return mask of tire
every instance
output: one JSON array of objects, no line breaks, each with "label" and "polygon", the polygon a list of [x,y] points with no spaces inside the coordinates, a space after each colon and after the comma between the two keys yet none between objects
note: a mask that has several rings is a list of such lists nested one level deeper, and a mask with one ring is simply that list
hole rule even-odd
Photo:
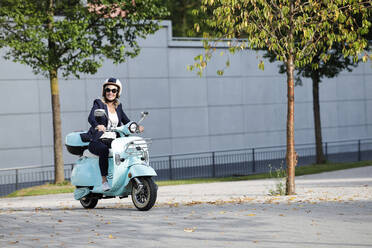
[{"label": "tire", "polygon": [[81,205],[86,209],[92,209],[97,205],[98,201],[99,200],[94,198],[88,197],[83,197],[80,201]]},{"label": "tire", "polygon": [[156,201],[157,195],[157,186],[151,178],[143,177],[138,178],[143,185],[142,191],[138,191],[137,184],[134,182],[132,182],[132,191],[131,195],[132,197],[132,201],[136,208],[141,211],[147,211],[153,207]]}]

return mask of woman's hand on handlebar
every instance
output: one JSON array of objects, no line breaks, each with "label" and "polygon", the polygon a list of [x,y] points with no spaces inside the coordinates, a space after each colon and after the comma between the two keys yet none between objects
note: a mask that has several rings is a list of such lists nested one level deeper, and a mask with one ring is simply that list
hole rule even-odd
[{"label": "woman's hand on handlebar", "polygon": [[102,132],[106,131],[106,127],[103,125],[97,125],[96,128],[98,131],[104,131]]},{"label": "woman's hand on handlebar", "polygon": [[140,133],[144,132],[144,127],[140,125],[138,127],[139,134]]}]

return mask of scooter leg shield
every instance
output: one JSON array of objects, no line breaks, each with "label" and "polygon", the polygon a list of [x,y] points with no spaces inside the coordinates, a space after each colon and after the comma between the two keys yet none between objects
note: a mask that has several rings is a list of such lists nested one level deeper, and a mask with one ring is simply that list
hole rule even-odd
[{"label": "scooter leg shield", "polygon": [[74,166],[74,168],[71,175],[71,184],[77,186],[91,186],[100,185],[102,180],[98,162],[98,159],[94,158],[80,158]]},{"label": "scooter leg shield", "polygon": [[74,192],[74,198],[77,200],[79,200],[90,193],[90,192],[89,188],[76,188]]}]

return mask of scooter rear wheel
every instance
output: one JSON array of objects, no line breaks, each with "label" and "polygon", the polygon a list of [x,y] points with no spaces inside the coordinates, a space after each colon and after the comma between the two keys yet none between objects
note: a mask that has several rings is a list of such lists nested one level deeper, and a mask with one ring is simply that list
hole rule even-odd
[{"label": "scooter rear wheel", "polygon": [[91,198],[87,197],[86,197],[82,199],[81,198],[80,202],[83,207],[87,209],[92,209],[97,205],[98,201],[98,199]]},{"label": "scooter rear wheel", "polygon": [[154,205],[156,201],[157,195],[157,186],[151,178],[143,177],[139,177],[141,178],[138,178],[143,186],[139,191],[138,186],[135,182],[132,182],[132,191],[131,195],[132,197],[132,201],[136,208],[141,211],[146,211],[152,208]]}]

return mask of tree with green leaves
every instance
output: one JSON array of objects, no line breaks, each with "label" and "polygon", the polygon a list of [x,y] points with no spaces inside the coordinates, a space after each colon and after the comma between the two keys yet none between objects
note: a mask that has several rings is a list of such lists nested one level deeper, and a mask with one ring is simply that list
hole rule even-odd
[{"label": "tree with green leaves", "polygon": [[201,1],[191,0],[161,0],[164,6],[166,6],[169,11],[169,16],[166,16],[165,19],[170,19],[172,22],[172,30],[173,36],[178,37],[193,37],[201,35],[193,30],[194,23],[199,22],[202,30],[208,30],[208,26],[200,22],[208,16],[206,15],[193,15],[193,9],[198,9],[201,5]]},{"label": "tree with green leaves", "polygon": [[41,74],[50,79],[53,120],[55,177],[55,183],[64,181],[64,166],[62,154],[62,142],[59,91],[58,81],[60,74],[64,77],[71,75],[79,78],[79,74],[84,73],[94,74],[105,59],[110,59],[115,63],[124,63],[128,57],[132,58],[138,55],[140,50],[137,40],[143,38],[159,29],[159,24],[153,17],[161,18],[167,14],[166,9],[158,5],[159,0],[48,0],[44,1],[36,0],[0,0],[0,48],[5,48],[5,58],[30,66],[35,74]]},{"label": "tree with green leaves", "polygon": [[194,15],[192,15],[192,9],[199,8],[201,4],[200,1],[190,0],[162,0],[163,4],[169,9],[170,15],[166,18],[170,18],[172,22],[172,26],[173,36],[179,37],[183,37],[192,36],[193,32],[192,28],[194,23],[198,21]]},{"label": "tree with green leaves", "polygon": [[[333,78],[343,71],[351,72],[362,60],[355,61],[350,57],[345,57],[342,52],[342,47],[339,43],[335,43],[331,50],[327,51],[330,57],[327,61],[322,61],[320,58],[321,53],[315,54],[312,64],[307,64],[304,66],[296,69],[296,85],[302,85],[302,78],[308,78],[312,80],[313,111],[314,121],[315,146],[316,150],[316,164],[322,164],[326,162],[326,158],[323,151],[322,132],[320,110],[319,89],[319,85],[322,81],[323,78]],[[273,53],[267,52],[263,57],[269,58],[270,62],[276,61]],[[286,73],[286,69],[285,64],[281,64],[279,67],[279,73]],[[372,36],[371,30],[366,37],[369,42],[369,46],[370,48],[372,39],[367,36]]]},{"label": "tree with green leaves", "polygon": [[[356,0],[325,0],[321,1],[281,0],[202,0],[202,6],[198,12],[210,12],[214,13],[206,21],[207,25],[216,30],[212,35],[207,33],[203,34],[206,39],[204,43],[205,53],[195,58],[195,62],[189,69],[197,69],[201,71],[206,67],[215,48],[211,40],[232,39],[228,43],[230,52],[234,53],[247,48],[256,49],[265,49],[275,54],[275,59],[285,62],[287,79],[287,120],[286,131],[287,135],[286,156],[287,171],[286,194],[295,194],[295,167],[297,163],[297,157],[294,144],[294,70],[312,63],[316,54],[320,53],[319,59],[326,62],[331,56],[326,52],[332,49],[334,43],[341,44],[344,56],[352,56],[356,61],[367,45],[367,41],[363,37],[371,24],[368,18],[371,5],[370,1]],[[362,22],[360,23],[354,18],[355,14],[360,14]],[[247,37],[247,41],[234,40],[242,36]],[[258,65],[263,69],[263,60]],[[199,29],[199,24],[195,23],[195,28]],[[363,59],[368,59],[366,54]]]}]

